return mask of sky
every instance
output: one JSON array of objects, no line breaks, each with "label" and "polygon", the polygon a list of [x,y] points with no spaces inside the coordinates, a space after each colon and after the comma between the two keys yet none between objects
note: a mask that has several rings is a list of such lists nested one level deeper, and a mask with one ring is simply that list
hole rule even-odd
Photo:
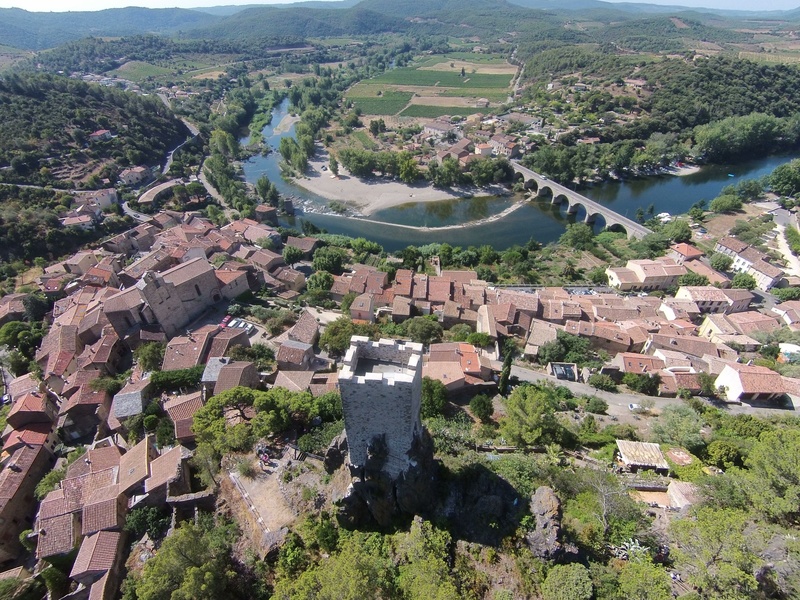
[{"label": "sky", "polygon": [[[239,4],[259,4],[258,0],[0,0],[0,8],[16,7],[31,11],[61,12],[66,11],[88,11],[131,6],[139,6],[151,8],[161,8],[172,7],[191,8],[203,6],[215,6]],[[786,10],[800,7],[800,0],[766,0],[756,3],[751,0],[638,0],[646,3],[746,10]],[[269,4],[280,4],[295,1],[293,0],[270,0]]]}]

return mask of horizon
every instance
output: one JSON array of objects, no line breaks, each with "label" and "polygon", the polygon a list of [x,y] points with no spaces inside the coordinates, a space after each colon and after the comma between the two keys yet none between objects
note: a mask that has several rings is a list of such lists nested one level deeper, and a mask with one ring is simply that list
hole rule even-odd
[{"label": "horizon", "polygon": [[[217,7],[252,5],[282,5],[294,3],[298,0],[272,0],[268,2],[260,2],[248,0],[102,0],[0,0],[0,8],[17,8],[31,12],[48,12],[55,13],[78,12],[91,12],[108,9],[134,7],[143,8],[164,8],[205,9]],[[797,0],[768,0],[755,11],[752,7],[752,3],[747,0],[652,0],[643,2],[635,0],[604,0],[610,3],[631,3],[676,6],[696,9],[735,10],[753,12],[793,10],[800,7]],[[337,0],[317,0],[323,2],[334,2]]]}]

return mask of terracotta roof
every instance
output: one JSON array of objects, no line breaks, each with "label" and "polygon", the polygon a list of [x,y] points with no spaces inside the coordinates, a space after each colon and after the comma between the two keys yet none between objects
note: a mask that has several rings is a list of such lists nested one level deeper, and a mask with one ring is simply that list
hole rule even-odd
[{"label": "terracotta roof", "polygon": [[174,424],[175,436],[179,441],[190,440],[194,439],[194,434],[192,430],[193,420],[194,414],[201,409],[203,405],[201,392],[171,398],[165,405],[165,410]]},{"label": "terracotta roof", "polygon": [[745,311],[747,312],[734,313],[726,316],[728,320],[736,328],[738,332],[746,335],[758,331],[772,331],[780,328],[781,324],[775,319],[762,313],[755,311]]},{"label": "terracotta roof", "polygon": [[88,600],[111,600],[115,595],[117,591],[112,583],[112,579],[110,576],[111,570],[109,570],[99,579],[91,585]]},{"label": "terracotta roof", "polygon": [[80,458],[67,467],[66,478],[73,478],[90,473],[100,472],[108,469],[119,468],[120,460],[122,453],[120,448],[114,444],[110,446],[88,449],[84,456]]},{"label": "terracotta roof", "polygon": [[40,446],[45,445],[53,430],[53,425],[50,421],[46,423],[33,423],[26,425],[19,429],[15,429],[8,437],[3,446],[3,451],[8,452],[19,446]]},{"label": "terracotta roof", "polygon": [[87,501],[82,510],[82,534],[87,535],[102,530],[119,528],[122,523],[122,517],[120,513],[120,494],[118,484],[103,487],[90,492]]},{"label": "terracotta roof", "polygon": [[705,254],[697,248],[689,244],[685,243],[679,243],[672,246],[671,245],[671,249],[685,258],[690,260],[696,258],[702,257]]},{"label": "terracotta roof", "polygon": [[122,456],[120,461],[119,476],[120,492],[126,493],[139,483],[145,480],[150,474],[150,462],[151,450],[150,441],[147,437]]},{"label": "terracotta roof", "polygon": [[315,317],[310,311],[306,309],[301,314],[298,320],[295,324],[288,332],[289,339],[308,344],[314,344],[319,334],[319,325]]},{"label": "terracotta roof", "polygon": [[46,415],[48,407],[51,402],[46,394],[41,393],[37,391],[29,391],[29,392],[13,397],[13,403],[7,417],[13,419],[17,414],[36,413]]},{"label": "terracotta roof", "polygon": [[218,326],[209,326],[210,330],[206,327],[198,329],[187,336],[176,336],[167,345],[164,356],[162,368],[165,371],[185,369],[196,366],[204,362],[205,353],[211,339],[219,329]]},{"label": "terracotta roof", "polygon": [[212,266],[205,257],[198,257],[176,266],[162,273],[163,280],[177,286],[193,280],[205,274],[214,270]]},{"label": "terracotta roof", "polygon": [[717,243],[717,245],[728,249],[737,254],[745,250],[749,245],[733,237],[722,237]]},{"label": "terracotta roof", "polygon": [[616,360],[622,362],[624,372],[636,373],[640,374],[656,372],[660,369],[664,368],[665,364],[663,360],[652,356],[634,353],[629,353],[619,353]]},{"label": "terracotta roof", "polygon": [[91,388],[90,384],[84,384],[79,387],[79,390],[70,397],[66,404],[64,404],[59,412],[59,415],[65,415],[74,409],[79,406],[99,406],[105,404],[111,400],[111,397],[106,390],[95,390]]},{"label": "terracotta roof", "polygon": [[214,389],[214,394],[216,395],[240,385],[251,386],[258,381],[258,375],[256,371],[255,366],[252,362],[240,361],[226,364],[220,369]]},{"label": "terracotta roof", "polygon": [[38,538],[36,552],[36,556],[40,559],[67,553],[73,550],[77,542],[77,537],[80,533],[77,524],[77,516],[71,513],[67,513],[54,517],[40,520],[38,526]]},{"label": "terracotta roof", "polygon": [[312,349],[311,345],[300,342],[296,342],[291,340],[287,340],[280,347],[276,356],[276,361],[285,363],[301,365],[307,352]]},{"label": "terracotta roof", "polygon": [[413,272],[411,270],[403,269],[399,269],[395,275],[394,288],[396,296],[401,296],[412,297]]},{"label": "terracotta roof", "polygon": [[9,382],[7,392],[14,398],[27,392],[39,389],[41,382],[36,379],[33,374],[30,373],[13,379]]},{"label": "terracotta roof", "polygon": [[92,573],[99,573],[112,570],[117,559],[121,536],[119,532],[101,531],[85,538],[82,543],[69,577],[74,579]]},{"label": "terracotta roof", "polygon": [[279,371],[273,385],[274,388],[283,388],[297,392],[303,392],[309,389],[314,376],[313,372],[307,371]]},{"label": "terracotta roof", "polygon": [[119,469],[114,467],[63,480],[61,486],[64,492],[65,507],[71,512],[77,512],[82,508],[91,492],[97,489],[117,483],[117,478]]},{"label": "terracotta roof", "polygon": [[227,327],[222,329],[214,336],[209,347],[208,358],[218,357],[222,357],[226,355],[232,346],[238,345],[250,347],[250,343],[249,336],[244,328],[233,328]]},{"label": "terracotta roof", "polygon": [[300,238],[292,236],[288,236],[285,245],[294,247],[299,249],[306,253],[311,253],[319,242],[318,238],[308,237]]},{"label": "terracotta roof", "polygon": [[151,474],[149,478],[145,480],[145,492],[149,493],[161,486],[165,485],[175,480],[180,476],[182,463],[183,459],[188,457],[189,453],[183,446],[177,445],[151,462],[150,468]]},{"label": "terracotta roof", "polygon": [[779,374],[765,367],[753,365],[739,364],[733,364],[729,367],[738,372],[744,394],[757,393],[783,393],[784,389],[782,378]]},{"label": "terracotta roof", "polygon": [[443,303],[452,299],[452,282],[449,278],[441,277],[431,277],[428,286],[428,299],[432,302]]}]

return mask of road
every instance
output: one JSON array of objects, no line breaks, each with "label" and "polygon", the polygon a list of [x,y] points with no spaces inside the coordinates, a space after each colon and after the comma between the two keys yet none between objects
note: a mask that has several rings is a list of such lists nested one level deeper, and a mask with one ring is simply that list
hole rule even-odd
[{"label": "road", "polygon": [[142,214],[135,211],[130,208],[128,202],[122,202],[122,209],[124,214],[140,222],[145,222],[149,221],[151,217],[147,215]]},{"label": "road", "polygon": [[[608,414],[615,416],[630,415],[629,404],[640,404],[644,398],[651,398],[654,403],[654,411],[659,412],[668,406],[684,404],[680,398],[654,397],[648,397],[627,392],[607,392],[596,389],[584,383],[563,381],[534,370],[512,365],[511,375],[522,381],[532,382],[547,381],[567,387],[576,395],[586,395],[599,397],[609,404]],[[758,414],[764,416],[788,415],[794,412],[783,409],[775,409],[732,404],[724,410],[732,414]]]}]

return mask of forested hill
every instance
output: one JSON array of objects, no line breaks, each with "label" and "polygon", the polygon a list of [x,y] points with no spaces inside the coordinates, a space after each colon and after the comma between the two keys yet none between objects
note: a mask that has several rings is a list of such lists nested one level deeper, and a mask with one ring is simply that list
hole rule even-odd
[{"label": "forested hill", "polygon": [[[115,177],[118,169],[133,165],[154,165],[160,163],[168,151],[187,136],[186,128],[156,96],[143,97],[113,88],[87,84],[77,80],[40,74],[36,75],[9,75],[0,81],[0,182],[24,183],[65,187],[81,184],[99,184],[97,177]],[[107,129],[115,136],[111,139],[89,143],[88,136],[99,129]]]},{"label": "forested hill", "polygon": [[14,8],[0,10],[0,38],[3,44],[17,48],[29,50],[37,50],[54,47],[72,40],[94,35],[114,37],[147,33],[172,33],[209,24],[220,18],[200,11],[180,9],[151,9],[130,7],[89,12],[52,12],[48,13],[32,12]]}]

